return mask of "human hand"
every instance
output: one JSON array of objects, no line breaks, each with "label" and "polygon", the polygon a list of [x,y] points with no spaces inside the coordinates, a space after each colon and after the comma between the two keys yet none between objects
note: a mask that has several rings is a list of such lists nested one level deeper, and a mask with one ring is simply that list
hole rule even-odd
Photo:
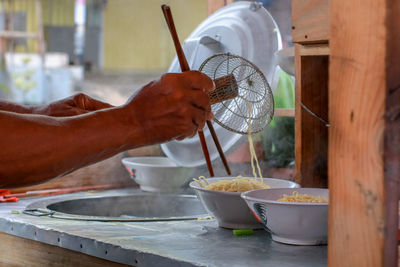
[{"label": "human hand", "polygon": [[182,140],[187,137],[191,137],[195,135],[197,131],[202,130],[206,121],[212,119],[213,115],[211,110],[209,97],[207,93],[214,89],[214,83],[209,77],[197,71],[189,71],[182,73],[173,73],[165,74],[158,80],[153,81],[142,88],[136,95],[132,96],[124,106],[127,110],[127,114],[131,114],[132,120],[138,124],[135,126],[141,128],[141,134],[145,140],[146,144],[165,142],[174,139]]},{"label": "human hand", "polygon": [[56,117],[60,117],[73,116],[82,114],[102,109],[113,107],[112,105],[108,104],[92,98],[84,94],[80,93],[70,97],[48,104],[50,105],[40,106],[34,107],[32,113]]}]

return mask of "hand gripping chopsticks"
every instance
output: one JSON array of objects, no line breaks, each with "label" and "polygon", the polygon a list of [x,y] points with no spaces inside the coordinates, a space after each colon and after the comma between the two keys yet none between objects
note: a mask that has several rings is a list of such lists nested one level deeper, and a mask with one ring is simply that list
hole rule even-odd
[{"label": "hand gripping chopsticks", "polygon": [[[189,71],[190,69],[186,59],[177,34],[174,23],[170,7],[166,5],[162,5],[162,9],[164,16],[172,37],[182,72]],[[212,124],[210,121],[207,121],[207,124],[222,161],[229,176],[231,172],[224,154]],[[210,175],[212,177],[214,177],[214,173],[210,158],[209,153],[203,131],[201,130],[197,132],[200,139],[202,148]]]}]

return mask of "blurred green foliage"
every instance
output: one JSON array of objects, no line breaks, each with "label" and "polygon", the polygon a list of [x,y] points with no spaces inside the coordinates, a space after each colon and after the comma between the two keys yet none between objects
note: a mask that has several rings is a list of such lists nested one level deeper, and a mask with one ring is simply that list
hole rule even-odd
[{"label": "blurred green foliage", "polygon": [[[294,117],[275,117],[268,126],[261,134],[262,134],[264,158],[271,167],[280,168],[288,167],[294,163]],[[294,83],[291,77],[283,71],[281,71],[278,87],[274,94],[275,108],[294,108],[295,102],[294,93]]]}]

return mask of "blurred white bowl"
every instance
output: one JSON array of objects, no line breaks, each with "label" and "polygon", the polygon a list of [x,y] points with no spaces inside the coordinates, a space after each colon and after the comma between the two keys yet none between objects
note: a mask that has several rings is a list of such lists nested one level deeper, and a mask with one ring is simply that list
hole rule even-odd
[{"label": "blurred white bowl", "polygon": [[141,190],[152,192],[172,192],[179,191],[185,183],[191,178],[190,175],[193,171],[193,168],[177,166],[173,161],[166,157],[129,157],[122,159],[122,163],[135,181],[135,182],[139,184]]},{"label": "blurred white bowl", "polygon": [[[241,193],[239,192],[227,192],[204,189],[195,181],[193,181],[188,185],[194,189],[198,197],[201,201],[208,213],[216,218],[219,226],[221,227],[233,229],[246,229],[244,228],[259,229],[263,227],[255,218],[252,214],[250,209],[247,206],[244,200],[240,197]],[[263,178],[264,183],[272,188],[296,188],[300,186],[296,183],[291,181],[281,179],[269,178]],[[231,180],[237,177],[221,177],[219,178],[206,178],[211,184],[220,180]]]},{"label": "blurred white bowl", "polygon": [[242,193],[242,197],[246,202],[248,206],[262,223],[265,229],[270,232],[273,240],[282,243],[300,245],[318,245],[327,243],[328,223],[328,203],[310,203],[288,202],[281,202],[275,201],[285,194],[292,194],[293,190],[303,194],[307,194],[315,196],[320,196],[329,197],[329,193],[328,189],[312,188],[298,188],[296,189],[263,189],[250,191]]},{"label": "blurred white bowl", "polygon": [[295,74],[294,54],[294,47],[288,47],[280,50],[275,53],[277,57],[277,62],[281,69],[285,71],[288,74],[294,76]]}]

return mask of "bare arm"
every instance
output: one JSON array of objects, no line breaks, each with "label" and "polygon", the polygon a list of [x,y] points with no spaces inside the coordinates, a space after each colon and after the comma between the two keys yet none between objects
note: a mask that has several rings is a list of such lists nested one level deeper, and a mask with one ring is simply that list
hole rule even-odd
[{"label": "bare arm", "polygon": [[124,106],[107,108],[76,116],[68,117],[56,117],[0,111],[0,187],[15,187],[38,183],[66,174],[76,169],[99,161],[123,151],[137,147],[193,136],[198,130],[203,128],[206,120],[212,116],[207,92],[213,88],[212,80],[197,72],[189,72],[182,74],[166,74],[159,80],[150,83],[134,96]]},{"label": "bare arm", "polygon": [[75,95],[46,105],[26,106],[6,101],[0,100],[0,110],[23,114],[36,114],[59,117],[68,116],[73,116],[90,112],[106,108],[112,107],[112,105],[103,102],[92,98],[84,94],[80,93]]},{"label": "bare arm", "polygon": [[101,160],[127,149],[133,148],[141,145],[142,141],[135,128],[140,128],[133,125],[125,125],[117,119],[121,117],[122,110],[117,107],[111,110],[95,112],[88,114],[72,117],[59,118],[39,115],[27,115],[0,111],[0,124],[3,128],[0,132],[0,142],[2,149],[0,149],[0,187],[13,187],[33,184],[66,174],[76,169]]}]

